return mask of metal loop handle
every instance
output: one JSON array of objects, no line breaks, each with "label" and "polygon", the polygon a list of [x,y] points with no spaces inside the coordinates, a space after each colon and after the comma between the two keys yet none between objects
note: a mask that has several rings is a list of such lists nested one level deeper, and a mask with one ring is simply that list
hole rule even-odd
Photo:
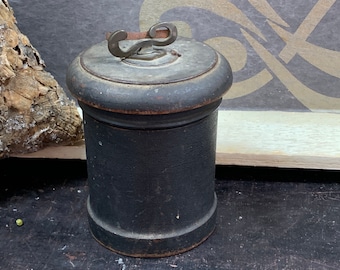
[{"label": "metal loop handle", "polygon": [[[139,53],[142,49],[146,47],[157,46],[164,46],[168,45],[172,43],[176,40],[177,36],[177,29],[175,25],[166,22],[162,22],[154,25],[146,32],[141,32],[137,33],[131,32],[127,32],[123,30],[119,30],[112,33],[107,33],[108,47],[111,54],[118,57],[123,58],[127,58]],[[122,50],[119,45],[119,42],[125,40],[141,40],[139,39],[143,39],[143,40],[133,45],[129,48],[125,50]]]}]

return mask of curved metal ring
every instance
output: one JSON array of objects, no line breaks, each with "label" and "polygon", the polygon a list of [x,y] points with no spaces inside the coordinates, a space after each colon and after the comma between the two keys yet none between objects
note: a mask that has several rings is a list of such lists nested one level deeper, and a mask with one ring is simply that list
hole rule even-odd
[{"label": "curved metal ring", "polygon": [[156,36],[157,30],[160,28],[166,28],[169,32],[168,37],[164,39],[158,40],[154,39],[154,41],[153,45],[160,46],[165,46],[170,44],[174,42],[177,38],[178,33],[177,32],[177,28],[174,24],[166,22],[161,22],[163,23],[158,23],[154,25],[149,29],[148,33],[151,38],[155,38]]}]

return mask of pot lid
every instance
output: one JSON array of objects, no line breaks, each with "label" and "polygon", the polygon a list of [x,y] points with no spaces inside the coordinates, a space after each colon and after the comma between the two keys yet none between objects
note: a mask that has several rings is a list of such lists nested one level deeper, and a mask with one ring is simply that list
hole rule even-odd
[{"label": "pot lid", "polygon": [[[119,57],[112,55],[109,41],[100,42],[82,52],[70,65],[67,74],[67,84],[72,94],[81,102],[91,106],[105,110],[133,114],[163,114],[184,111],[200,107],[218,100],[230,88],[232,81],[231,67],[224,57],[206,44],[190,39],[181,37],[169,45],[165,46],[152,45],[135,57]],[[130,48],[136,46],[136,40],[121,40],[119,45],[123,52]]]},{"label": "pot lid", "polygon": [[[153,49],[165,51],[164,55],[153,60],[133,59],[128,58],[124,59],[112,56],[108,50],[106,41],[100,43],[90,48],[81,54],[80,58],[80,62],[83,69],[95,76],[109,81],[129,84],[150,85],[172,83],[191,79],[201,75],[209,71],[216,65],[217,59],[217,55],[215,51],[206,45],[189,39],[180,38],[172,44],[167,46],[165,50],[155,47]],[[134,41],[125,41],[123,47],[131,47]]]}]

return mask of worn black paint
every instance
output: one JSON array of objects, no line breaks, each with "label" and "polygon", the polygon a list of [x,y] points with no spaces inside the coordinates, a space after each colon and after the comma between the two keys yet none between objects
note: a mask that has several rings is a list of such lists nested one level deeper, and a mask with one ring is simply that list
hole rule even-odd
[{"label": "worn black paint", "polygon": [[195,246],[211,234],[215,226],[216,198],[214,194],[214,170],[217,111],[208,116],[187,125],[168,129],[135,130],[112,126],[99,122],[85,114],[85,135],[87,142],[87,154],[88,158],[90,195],[88,203],[92,232],[96,238],[106,246],[125,254],[136,256],[156,256],[169,255]]},{"label": "worn black paint", "polygon": [[89,196],[87,203],[90,229],[95,239],[107,248],[122,254],[135,257],[161,257],[173,255],[192,249],[204,241],[213,233],[216,222],[217,198],[214,191],[217,115],[222,96],[230,87],[232,82],[232,75],[230,67],[224,57],[208,46],[191,39],[181,38],[164,49],[164,56],[150,61],[145,60],[121,59],[110,54],[107,48],[107,42],[102,42],[81,53],[70,65],[67,76],[67,81],[70,91],[74,94],[83,110],[88,170]]}]

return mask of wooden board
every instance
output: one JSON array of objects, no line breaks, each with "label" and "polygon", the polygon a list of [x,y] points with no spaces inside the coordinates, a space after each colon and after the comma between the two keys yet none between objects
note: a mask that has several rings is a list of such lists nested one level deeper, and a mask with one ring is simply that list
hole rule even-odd
[{"label": "wooden board", "polygon": [[[269,111],[231,111],[219,110],[217,145],[216,164],[221,165],[231,165],[254,166],[300,168],[331,169],[340,170],[340,114],[328,113],[291,112]],[[29,158],[87,159],[86,158],[84,141],[78,145],[68,146],[49,147],[34,153],[22,155],[16,155],[16,157]]]},{"label": "wooden board", "polygon": [[325,113],[291,112],[268,111],[264,112],[246,111],[220,111],[218,128],[217,151],[217,164],[238,165],[304,168],[331,169],[340,169],[340,114]]}]

